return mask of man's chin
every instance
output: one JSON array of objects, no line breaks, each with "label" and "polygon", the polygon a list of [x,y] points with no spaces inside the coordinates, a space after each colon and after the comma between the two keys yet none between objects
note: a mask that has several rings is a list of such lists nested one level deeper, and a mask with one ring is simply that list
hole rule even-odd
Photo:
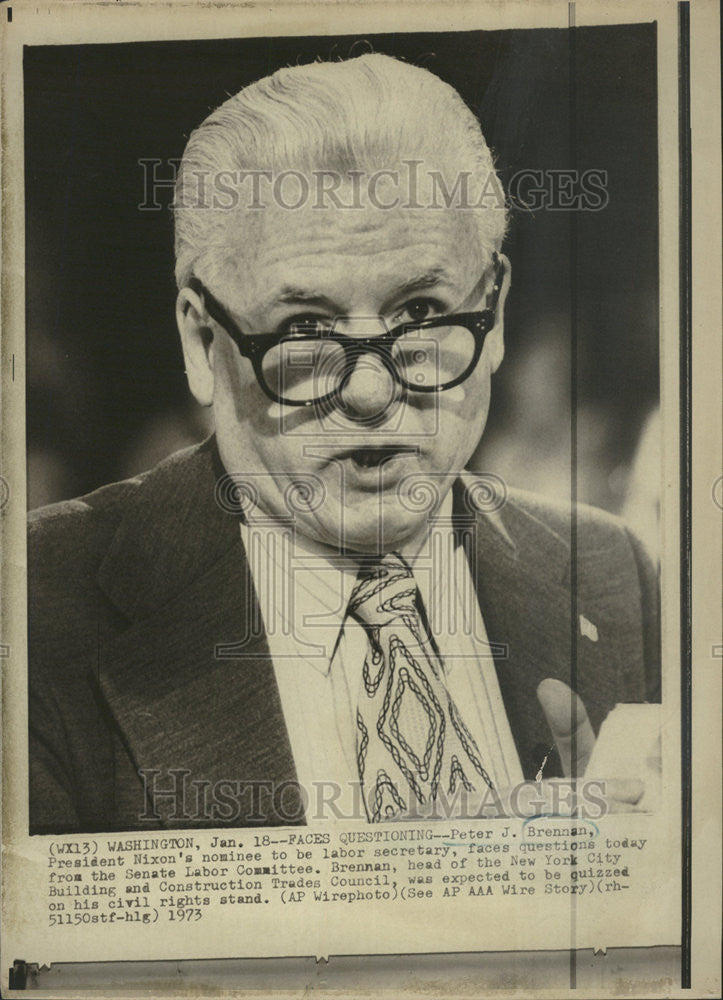
[{"label": "man's chin", "polygon": [[343,501],[329,489],[321,503],[306,512],[296,507],[293,516],[298,534],[329,548],[331,552],[370,555],[413,549],[417,540],[422,541],[428,525],[429,515],[428,504],[422,504],[424,510],[414,509],[414,498],[402,499],[394,493],[360,494],[348,490]]},{"label": "man's chin", "polygon": [[426,519],[412,518],[407,510],[405,516],[387,513],[385,517],[378,517],[372,522],[355,523],[354,517],[345,523],[343,537],[343,549],[348,552],[356,552],[366,555],[383,554],[408,548],[418,535],[424,532]]}]

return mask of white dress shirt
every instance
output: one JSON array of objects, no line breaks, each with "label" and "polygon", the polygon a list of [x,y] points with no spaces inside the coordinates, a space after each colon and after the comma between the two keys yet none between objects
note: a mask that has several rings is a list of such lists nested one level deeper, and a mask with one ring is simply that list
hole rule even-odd
[{"label": "white dress shirt", "polygon": [[[358,801],[359,776],[357,771],[355,711],[362,668],[368,645],[363,627],[351,619],[344,622],[349,597],[359,571],[359,563],[347,556],[340,556],[297,533],[293,527],[253,511],[241,525],[241,535],[251,569],[271,653],[299,783],[308,794],[307,820],[334,817],[318,813],[320,783],[341,789],[336,816],[351,816]],[[431,631],[443,660],[446,686],[480,752],[481,759],[495,786],[503,789],[524,779],[501,695],[492,655],[464,548],[456,544],[452,526],[452,495],[450,490],[416,555],[402,551],[410,564],[427,613]]]}]

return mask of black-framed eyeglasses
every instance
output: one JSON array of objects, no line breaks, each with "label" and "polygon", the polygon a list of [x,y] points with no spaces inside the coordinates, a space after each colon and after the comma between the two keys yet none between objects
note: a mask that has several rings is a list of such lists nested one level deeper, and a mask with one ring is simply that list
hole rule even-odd
[{"label": "black-framed eyeglasses", "polygon": [[494,282],[484,310],[458,313],[400,324],[386,333],[368,337],[348,336],[321,322],[295,324],[291,330],[278,333],[245,334],[198,278],[191,276],[187,285],[199,295],[209,316],[232,338],[242,355],[250,360],[261,389],[275,402],[290,406],[326,404],[338,399],[361,357],[371,353],[380,359],[398,385],[408,392],[439,393],[457,386],[469,377],[479,361],[486,336],[495,324],[498,301],[504,276],[504,264],[496,252],[493,256]]}]

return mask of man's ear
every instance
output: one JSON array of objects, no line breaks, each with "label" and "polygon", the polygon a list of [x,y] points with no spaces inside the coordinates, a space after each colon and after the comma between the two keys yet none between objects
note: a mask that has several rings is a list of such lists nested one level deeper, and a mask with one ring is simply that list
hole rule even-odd
[{"label": "man's ear", "polygon": [[212,406],[214,394],[214,367],[213,334],[204,318],[204,310],[199,296],[189,288],[182,288],[178,294],[176,306],[176,318],[181,340],[184,358],[186,374],[190,390],[200,405],[205,406]]},{"label": "man's ear", "polygon": [[499,368],[504,356],[504,308],[511,281],[511,265],[509,259],[503,254],[498,254],[504,268],[501,291],[498,298],[496,312],[496,324],[488,334],[485,341],[485,351],[488,357],[492,374]]}]

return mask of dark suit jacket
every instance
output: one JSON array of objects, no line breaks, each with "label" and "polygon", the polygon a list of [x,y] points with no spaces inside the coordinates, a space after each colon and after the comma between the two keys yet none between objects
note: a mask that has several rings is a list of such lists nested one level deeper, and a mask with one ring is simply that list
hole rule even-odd
[{"label": "dark suit jacket", "polygon": [[[32,513],[29,530],[30,833],[51,833],[287,823],[304,821],[295,784],[295,769],[266,638],[252,623],[260,614],[236,519],[214,501],[214,481],[223,473],[213,441],[174,455],[147,474]],[[467,552],[514,737],[526,777],[533,777],[553,740],[535,695],[539,680],[554,676],[577,688],[596,730],[616,702],[659,699],[658,583],[643,551],[618,520],[588,508],[579,508],[574,537],[568,512],[530,494],[511,493],[500,513],[504,532],[477,510],[461,480],[454,488],[456,527]],[[170,795],[149,802],[149,791],[185,787],[186,806]],[[580,633],[580,614],[597,626],[597,642]],[[256,781],[283,783],[283,796],[269,795]],[[559,765],[552,756],[544,773],[551,777]],[[205,815],[202,807],[204,782],[208,799]],[[244,782],[243,795],[229,782]]]}]

